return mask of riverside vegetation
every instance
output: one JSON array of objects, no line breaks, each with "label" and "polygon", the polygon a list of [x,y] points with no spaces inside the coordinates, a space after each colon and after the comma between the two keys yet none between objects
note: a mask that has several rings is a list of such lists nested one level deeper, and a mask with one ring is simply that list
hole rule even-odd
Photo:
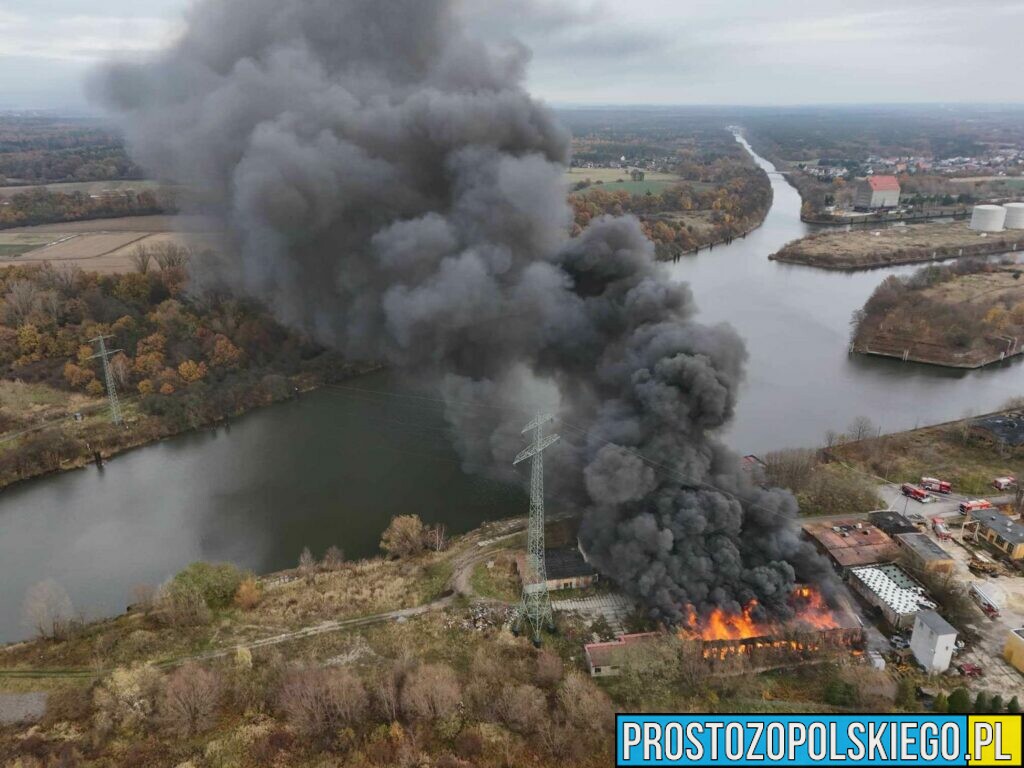
[{"label": "riverside vegetation", "polygon": [[[113,276],[48,266],[12,267],[0,270],[0,485],[82,464],[98,452],[104,456],[293,396],[295,392],[362,370],[281,325],[256,304],[215,295],[191,295],[186,292],[188,249],[167,243],[159,248],[136,250],[136,272]],[[102,366],[89,339],[109,334],[108,348],[120,350],[111,357],[111,372],[122,399],[125,427],[113,426],[106,413]]]},{"label": "riverside vegetation", "polygon": [[[318,558],[306,551],[295,570],[256,579],[228,565],[193,564],[157,590],[140,589],[134,610],[119,618],[80,626],[66,620],[70,607],[58,599],[33,607],[46,637],[0,650],[0,690],[48,690],[46,711],[39,723],[0,727],[0,752],[19,768],[121,768],[125,766],[208,768],[263,766],[428,766],[442,768],[607,765],[612,753],[614,711],[835,711],[838,706],[890,710],[897,691],[880,673],[837,662],[760,675],[710,677],[672,634],[627,663],[622,676],[596,681],[586,673],[581,645],[602,636],[602,627],[577,615],[557,613],[558,630],[539,650],[507,630],[510,605],[490,597],[448,593],[466,570],[487,559],[504,559],[521,544],[521,520],[496,522],[449,542],[411,515],[394,519],[381,541],[385,556],[349,563],[335,547]],[[290,630],[321,627],[336,621],[334,631],[287,635]],[[396,621],[392,612],[430,606]]]},{"label": "riverside vegetation", "polygon": [[976,367],[1001,360],[1007,355],[1019,353],[1024,335],[1024,283],[1021,266],[1011,261],[994,263],[981,260],[964,260],[951,265],[926,267],[907,277],[890,276],[878,286],[863,308],[854,315],[853,344],[855,351],[899,357],[919,362],[958,367]]}]

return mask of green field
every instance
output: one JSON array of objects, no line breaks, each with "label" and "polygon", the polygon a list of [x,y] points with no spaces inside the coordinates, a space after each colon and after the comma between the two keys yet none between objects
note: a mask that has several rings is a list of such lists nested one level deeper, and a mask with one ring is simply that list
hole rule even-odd
[{"label": "green field", "polygon": [[16,257],[47,244],[53,240],[53,236],[45,235],[38,235],[6,233],[0,232],[0,258],[9,258]]}]

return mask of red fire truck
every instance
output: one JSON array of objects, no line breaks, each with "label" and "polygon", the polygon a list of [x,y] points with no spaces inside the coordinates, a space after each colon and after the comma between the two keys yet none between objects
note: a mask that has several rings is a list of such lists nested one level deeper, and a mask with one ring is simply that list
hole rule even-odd
[{"label": "red fire truck", "polygon": [[950,481],[945,481],[930,477],[921,477],[920,486],[926,490],[946,494],[951,493],[952,489],[952,485]]},{"label": "red fire truck", "polygon": [[959,511],[965,514],[969,514],[970,512],[993,508],[991,502],[985,499],[980,499],[976,500],[964,501],[959,504]]},{"label": "red fire truck", "polygon": [[905,483],[901,487],[902,494],[923,503],[932,499],[928,492],[909,483]]}]

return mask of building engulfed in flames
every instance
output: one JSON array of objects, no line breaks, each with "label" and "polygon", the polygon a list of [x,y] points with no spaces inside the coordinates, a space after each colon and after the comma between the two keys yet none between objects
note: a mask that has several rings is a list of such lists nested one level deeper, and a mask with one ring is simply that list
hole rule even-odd
[{"label": "building engulfed in flames", "polygon": [[681,639],[700,644],[701,654],[708,662],[742,661],[747,665],[755,667],[809,659],[831,651],[861,651],[864,643],[864,632],[861,624],[847,608],[830,608],[816,589],[803,585],[795,591],[792,599],[795,616],[784,624],[758,619],[757,601],[749,602],[740,613],[727,613],[717,608],[705,617],[699,617],[693,608],[689,607],[688,628],[679,631]]}]

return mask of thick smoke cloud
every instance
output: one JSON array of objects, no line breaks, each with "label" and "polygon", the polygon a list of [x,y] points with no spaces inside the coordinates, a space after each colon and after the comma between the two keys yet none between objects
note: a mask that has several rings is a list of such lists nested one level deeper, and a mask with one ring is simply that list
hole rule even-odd
[{"label": "thick smoke cloud", "polygon": [[827,569],[794,532],[795,503],[790,494],[751,487],[733,457],[707,434],[731,418],[746,353],[732,329],[698,324],[690,289],[669,280],[633,217],[597,220],[580,237],[569,239],[570,216],[561,179],[570,139],[546,108],[531,99],[521,85],[526,56],[524,48],[491,49],[465,36],[449,0],[204,0],[193,7],[183,39],[153,63],[109,66],[96,80],[100,100],[124,117],[132,152],[150,171],[196,190],[198,205],[222,219],[230,243],[221,254],[194,264],[196,285],[241,291],[265,301],[284,320],[350,356],[383,359],[456,402],[485,402],[499,407],[474,410],[454,405],[448,414],[457,446],[472,471],[504,472],[522,444],[523,415],[542,401],[559,409],[564,439],[551,453],[547,482],[555,500],[583,510],[582,542],[597,566],[645,601],[655,615],[678,620],[683,605],[737,607],[755,596],[765,609],[783,615],[794,578],[827,580]]}]

